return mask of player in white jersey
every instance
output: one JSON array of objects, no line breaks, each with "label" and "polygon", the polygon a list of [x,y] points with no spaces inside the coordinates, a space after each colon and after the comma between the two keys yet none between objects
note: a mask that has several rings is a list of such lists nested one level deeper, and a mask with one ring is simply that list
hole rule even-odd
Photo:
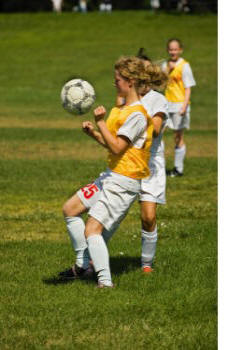
[{"label": "player in white jersey", "polygon": [[191,88],[196,85],[195,79],[194,79],[190,65],[187,61],[180,57],[183,51],[183,45],[179,39],[170,39],[167,44],[167,49],[169,56],[169,60],[165,62],[162,67],[169,75],[169,81],[165,93],[165,95],[168,101],[169,115],[169,119],[167,125],[170,129],[174,130],[175,151],[174,162],[174,168],[166,173],[172,177],[183,176],[184,162],[186,151],[186,146],[184,140],[184,129],[190,129],[190,104]]},{"label": "player in white jersey", "polygon": [[[142,246],[141,257],[141,265],[143,272],[148,273],[153,271],[152,266],[155,257],[157,238],[158,234],[157,231],[156,214],[157,204],[166,204],[166,175],[165,166],[164,145],[162,138],[168,116],[168,104],[166,98],[160,93],[155,90],[157,89],[161,90],[165,87],[168,76],[162,72],[160,67],[157,64],[157,71],[152,78],[151,84],[143,87],[140,92],[142,105],[146,108],[147,112],[152,119],[154,129],[152,145],[150,150],[151,154],[149,163],[150,171],[150,175],[148,178],[141,180],[141,188],[139,198],[141,210],[141,221],[142,225],[141,234],[141,242]],[[137,56],[142,59],[145,65],[150,65],[151,61],[147,55],[145,55],[143,47],[139,51]],[[123,104],[122,100],[118,99],[117,104]]]},{"label": "player in white jersey", "polygon": [[[144,91],[141,91],[141,101],[143,104],[152,120],[154,127],[154,131],[149,164],[150,170],[150,176],[141,182],[141,189],[139,197],[141,210],[141,220],[142,224],[141,235],[142,239],[141,264],[143,272],[147,273],[152,271],[152,265],[155,257],[157,238],[158,235],[156,218],[157,204],[166,204],[166,177],[165,164],[164,145],[162,138],[168,116],[168,104],[166,98],[161,93],[155,90],[162,90],[165,86],[167,82],[167,76],[160,73],[160,80],[158,75],[155,78],[150,87],[145,87]],[[140,49],[137,56],[144,60],[144,64],[150,64],[151,60],[144,54],[143,49]]]},{"label": "player in white jersey", "polygon": [[162,138],[168,116],[168,107],[166,98],[160,93],[153,90],[151,90],[140,99],[142,103],[151,117],[154,125],[154,135],[151,148],[151,155],[149,163],[151,175],[147,178],[142,180],[141,185],[141,189],[139,197],[141,209],[141,214],[142,228],[141,233],[142,237],[142,241],[141,264],[143,271],[147,273],[152,271],[152,265],[155,257],[157,237],[158,236],[156,218],[157,204],[166,204],[166,175],[165,166],[164,145]]}]

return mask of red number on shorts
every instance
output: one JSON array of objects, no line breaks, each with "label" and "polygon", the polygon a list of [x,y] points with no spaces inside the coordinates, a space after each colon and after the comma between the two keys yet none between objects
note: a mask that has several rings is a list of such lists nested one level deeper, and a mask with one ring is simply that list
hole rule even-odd
[{"label": "red number on shorts", "polygon": [[99,191],[98,187],[93,183],[94,184],[89,184],[82,188],[81,189],[82,193],[83,192],[85,198],[87,199],[91,198],[94,194],[94,193]]}]

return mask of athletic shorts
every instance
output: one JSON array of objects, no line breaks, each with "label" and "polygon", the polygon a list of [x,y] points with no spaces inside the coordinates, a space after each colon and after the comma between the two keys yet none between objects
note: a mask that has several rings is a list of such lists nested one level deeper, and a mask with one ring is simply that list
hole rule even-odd
[{"label": "athletic shorts", "polygon": [[139,196],[139,201],[147,201],[162,204],[166,204],[166,179],[165,162],[164,153],[162,152],[159,154],[157,154],[151,157],[149,164],[150,170],[150,176],[146,178],[141,180],[141,190]]},{"label": "athletic shorts", "polygon": [[106,172],[101,173],[99,177],[92,183],[86,185],[78,190],[77,193],[78,196],[86,208],[89,209],[98,201],[102,188],[104,179],[105,179],[110,176],[111,172],[107,170]]},{"label": "athletic shorts", "polygon": [[89,211],[89,215],[96,219],[103,225],[106,230],[114,229],[114,228],[119,226],[119,224],[127,214],[130,207],[137,197],[139,193],[141,185],[141,180],[137,180],[126,177],[115,173],[111,173],[111,175],[105,178],[102,183],[102,190],[97,201],[91,208]]},{"label": "athletic shorts", "polygon": [[180,112],[173,113],[169,113],[169,118],[168,118],[166,126],[173,130],[180,130],[185,128],[186,129],[190,129],[190,110],[186,111],[185,115],[182,116],[178,113]]}]

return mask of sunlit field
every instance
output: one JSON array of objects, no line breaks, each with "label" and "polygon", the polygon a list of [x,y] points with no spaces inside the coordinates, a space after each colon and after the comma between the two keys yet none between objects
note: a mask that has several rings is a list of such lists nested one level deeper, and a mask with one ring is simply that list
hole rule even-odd
[{"label": "sunlit field", "polygon": [[[216,263],[217,253],[217,117],[216,113],[217,85],[216,61],[217,57],[216,15],[172,15],[160,13],[156,15],[148,11],[126,11],[109,14],[91,13],[63,13],[59,15],[53,13],[0,15],[1,51],[0,78],[0,176],[1,204],[0,215],[1,225],[0,248],[1,259],[0,272],[0,349],[102,349],[211,350],[217,348],[217,291]],[[75,76],[91,81],[97,93],[96,106],[103,103],[109,111],[115,100],[115,92],[113,82],[113,65],[120,55],[135,55],[140,47],[145,47],[149,56],[155,60],[160,61],[166,58],[166,41],[171,37],[181,38],[184,43],[184,56],[191,64],[197,84],[192,93],[191,131],[186,132],[187,154],[184,177],[167,179],[167,204],[158,208],[158,227],[159,237],[154,272],[149,275],[143,275],[140,269],[140,222],[139,205],[135,203],[110,243],[109,247],[113,280],[116,287],[110,290],[98,290],[94,281],[77,281],[70,283],[60,283],[56,275],[74,262],[74,256],[66,230],[61,209],[64,202],[77,188],[90,182],[105,168],[106,151],[82,132],[81,123],[85,120],[93,120],[92,111],[82,117],[71,116],[61,107],[60,92],[65,80]],[[173,134],[166,130],[165,137],[167,168],[173,167]]]}]

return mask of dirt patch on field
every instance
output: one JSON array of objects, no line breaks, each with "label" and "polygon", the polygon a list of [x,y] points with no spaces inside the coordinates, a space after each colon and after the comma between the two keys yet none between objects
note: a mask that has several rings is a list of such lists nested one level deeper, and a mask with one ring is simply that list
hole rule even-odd
[{"label": "dirt patch on field", "polygon": [[38,143],[33,143],[25,141],[23,142],[14,142],[9,143],[4,141],[5,142],[0,142],[0,149],[1,147],[0,156],[1,159],[52,159],[93,159],[97,160],[106,158],[106,150],[100,146],[93,147],[93,145],[83,144],[77,146],[71,143],[58,143],[54,142]]},{"label": "dirt patch on field", "polygon": [[[66,119],[58,120],[24,120],[17,118],[0,118],[0,127],[4,127],[9,128],[9,127],[18,128],[40,128],[55,129],[59,128],[64,129],[74,129],[81,128],[82,124],[83,118],[80,118],[71,116]],[[87,120],[92,120],[89,118],[87,118]]]}]

